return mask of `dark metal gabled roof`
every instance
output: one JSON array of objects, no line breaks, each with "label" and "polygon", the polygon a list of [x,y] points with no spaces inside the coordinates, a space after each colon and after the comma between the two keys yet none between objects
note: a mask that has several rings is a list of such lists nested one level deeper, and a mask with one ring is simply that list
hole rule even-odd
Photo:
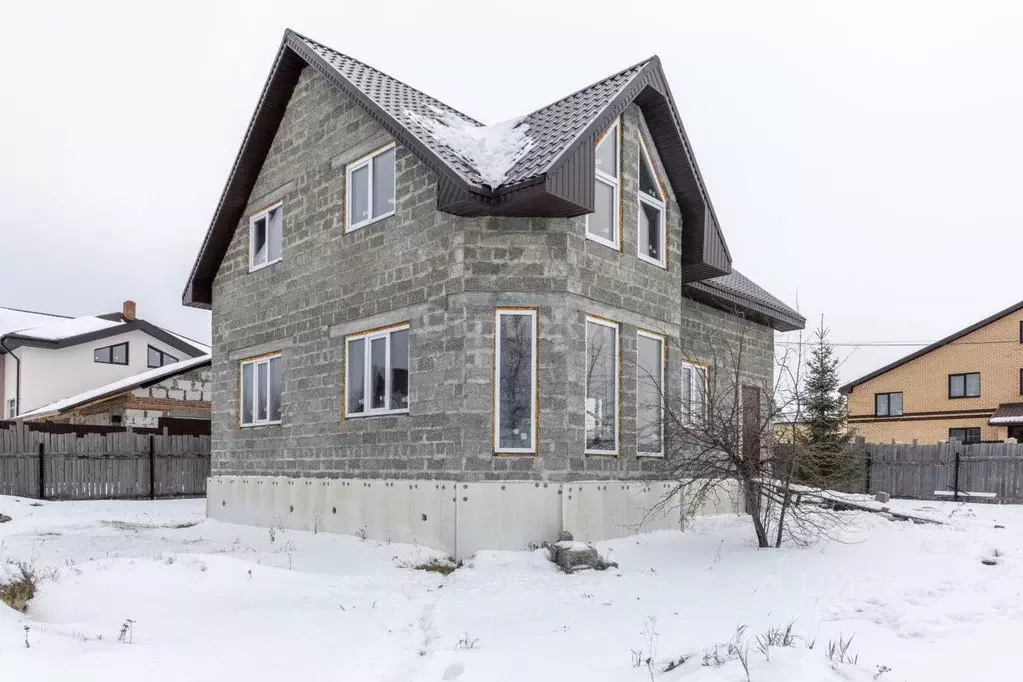
[{"label": "dark metal gabled roof", "polygon": [[[513,129],[529,138],[504,172],[482,172],[464,152],[444,141],[433,124],[457,125],[477,136],[480,122],[373,68],[288,29],[279,50],[183,294],[184,304],[208,308],[212,301],[212,283],[249,198],[302,70],[309,65],[355,101],[402,145],[438,175],[438,210],[464,216],[573,217],[593,212],[593,146],[595,139],[628,105],[635,103],[642,110],[682,211],[683,237],[682,277],[687,283],[730,273],[732,260],[658,58],[650,58],[529,114]],[[492,183],[483,178],[501,178]]]},{"label": "dark metal gabled roof", "polygon": [[528,127],[527,133],[536,143],[523,158],[508,172],[507,183],[520,182],[549,171],[551,167],[642,70],[652,59],[648,59],[530,113],[523,120]]}]

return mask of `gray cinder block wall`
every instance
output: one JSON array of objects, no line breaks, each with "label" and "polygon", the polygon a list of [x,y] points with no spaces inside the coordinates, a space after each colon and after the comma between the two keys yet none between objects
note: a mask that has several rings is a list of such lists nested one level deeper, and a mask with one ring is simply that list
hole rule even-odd
[{"label": "gray cinder block wall", "polygon": [[[310,68],[304,70],[213,287],[213,475],[275,475],[317,477],[483,480],[582,480],[656,478],[658,461],[636,458],[635,393],[635,346],[638,327],[669,334],[668,390],[677,390],[682,348],[690,359],[710,361],[711,344],[746,340],[744,371],[752,382],[770,386],[773,360],[773,330],[681,297],[679,209],[673,197],[668,208],[669,267],[666,271],[637,258],[639,135],[647,135],[638,107],[630,107],[622,119],[622,252],[585,239],[584,219],[461,218],[437,211],[435,174],[399,145],[397,151],[396,214],[349,234],[344,233],[344,166],[390,140],[381,127],[358,106]],[[494,306],[538,306],[539,314],[540,407],[538,456],[493,455]],[[406,320],[411,325],[410,415],[342,419],[344,335]],[[584,456],[585,315],[594,314],[621,322],[620,455]],[[282,425],[238,428],[239,360],[274,350],[282,352]],[[283,261],[255,272],[248,272],[248,220],[253,213],[282,199],[284,208]],[[647,147],[659,167],[656,151],[647,136]]]}]

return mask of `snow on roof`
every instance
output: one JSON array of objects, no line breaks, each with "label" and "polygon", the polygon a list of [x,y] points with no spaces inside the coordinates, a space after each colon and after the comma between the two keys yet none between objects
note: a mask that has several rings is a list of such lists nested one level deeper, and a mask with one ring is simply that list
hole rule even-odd
[{"label": "snow on roof", "polygon": [[0,336],[21,330],[48,324],[57,321],[69,319],[63,316],[4,307],[0,307]]},{"label": "snow on roof", "polygon": [[478,174],[481,182],[493,189],[505,183],[508,173],[515,165],[536,143],[527,133],[529,126],[524,123],[524,116],[488,126],[484,126],[437,107],[431,107],[434,117],[422,115],[411,110],[406,110],[405,115],[409,121],[425,129],[436,141],[445,146]]},{"label": "snow on roof", "polygon": [[148,383],[162,380],[185,372],[211,362],[211,354],[197,357],[170,364],[122,379],[72,396],[66,397],[44,406],[19,415],[16,419],[29,419],[55,415],[76,406],[102,398],[116,395]]},{"label": "snow on roof", "polygon": [[58,341],[80,335],[110,328],[124,324],[121,320],[114,321],[94,316],[85,316],[77,318],[64,319],[39,326],[20,330],[16,333],[22,337],[48,341]]}]

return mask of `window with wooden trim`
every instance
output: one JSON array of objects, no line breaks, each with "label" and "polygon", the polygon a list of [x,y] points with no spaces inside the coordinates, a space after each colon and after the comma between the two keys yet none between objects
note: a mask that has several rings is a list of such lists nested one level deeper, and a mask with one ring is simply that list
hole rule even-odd
[{"label": "window with wooden trim", "polygon": [[981,394],[981,386],[980,373],[974,372],[975,373],[953,374],[948,375],[948,394],[950,399],[979,397]]},{"label": "window with wooden trim", "polygon": [[274,354],[240,361],[240,415],[239,424],[244,427],[277,424],[281,423],[281,405],[282,391],[281,358],[280,354]]},{"label": "window with wooden trim", "polygon": [[875,416],[902,416],[903,412],[903,392],[891,392],[887,393],[875,393]]},{"label": "window with wooden trim", "polygon": [[981,429],[978,427],[970,427],[968,428],[950,428],[948,432],[950,441],[955,440],[965,444],[981,442]]},{"label": "window with wooden trim", "polygon": [[1019,383],[1020,389],[1020,394],[1023,395],[1023,368],[1021,368],[1020,371],[1020,385]]},{"label": "window with wooden trim", "polygon": [[619,325],[615,322],[596,317],[588,316],[586,320],[585,369],[586,374],[585,395],[585,452],[589,454],[618,454],[619,409]]},{"label": "window with wooden trim", "polygon": [[586,237],[615,249],[619,249],[620,201],[620,146],[619,139],[620,121],[616,120],[598,141],[595,150],[595,179],[594,212],[586,216]]},{"label": "window with wooden trim", "polygon": [[663,268],[666,264],[666,198],[656,175],[652,161],[645,144],[641,137],[640,142],[639,185],[639,214],[637,248],[640,259]]},{"label": "window with wooden trim", "polygon": [[682,423],[688,425],[697,425],[702,424],[706,413],[707,393],[707,370],[705,366],[682,362],[681,389]]},{"label": "window with wooden trim", "polygon": [[254,271],[273,264],[282,260],[283,236],[283,207],[281,203],[261,211],[250,218],[250,271]]},{"label": "window with wooden trim", "polygon": [[353,231],[394,214],[396,202],[396,145],[392,143],[348,165],[346,169],[346,232]]},{"label": "window with wooden trim", "polygon": [[409,399],[410,336],[408,323],[346,336],[346,390],[346,417],[355,417],[409,413]]},{"label": "window with wooden trim", "polygon": [[150,345],[147,348],[147,366],[150,368],[157,368],[180,361],[178,358]]},{"label": "window with wooden trim", "polygon": [[664,378],[665,340],[663,336],[640,330],[637,335],[637,453],[642,456],[660,456],[664,454],[663,446],[664,426],[664,405],[663,392]]},{"label": "window with wooden trim", "polygon": [[124,342],[117,344],[94,349],[94,362],[104,364],[129,365],[129,346],[128,342]]},{"label": "window with wooden trim", "polygon": [[537,309],[498,308],[495,312],[495,368],[494,391],[495,419],[494,448],[496,453],[509,453],[532,454],[536,452],[538,404],[538,389],[537,380],[538,358],[537,347],[538,325]]}]

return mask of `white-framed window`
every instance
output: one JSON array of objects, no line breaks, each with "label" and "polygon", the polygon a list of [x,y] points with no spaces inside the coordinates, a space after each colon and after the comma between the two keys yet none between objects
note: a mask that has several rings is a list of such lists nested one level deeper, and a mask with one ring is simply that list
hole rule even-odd
[{"label": "white-framed window", "polygon": [[16,400],[13,398],[7,400],[7,418],[12,419],[16,417],[17,413]]},{"label": "white-framed window", "polygon": [[590,239],[615,249],[619,249],[620,201],[620,146],[619,139],[620,121],[616,120],[597,142],[595,150],[595,181],[594,212],[586,217],[586,237]]},{"label": "white-framed window", "polygon": [[682,369],[681,386],[682,416],[683,423],[689,425],[702,423],[706,411],[707,393],[707,370],[704,366],[688,363],[682,363]]},{"label": "white-framed window", "polygon": [[250,272],[263,268],[278,262],[282,259],[283,238],[283,205],[279,203],[254,214],[250,219]]},{"label": "white-framed window", "polygon": [[664,401],[663,397],[665,352],[665,337],[645,330],[638,330],[637,336],[637,453],[641,456],[662,456],[664,452]]},{"label": "white-framed window", "polygon": [[346,335],[345,376],[345,417],[357,417],[409,413],[409,383],[410,349],[409,324],[401,324],[377,330]]},{"label": "white-framed window", "polygon": [[278,353],[242,360],[240,364],[240,426],[244,427],[281,424],[281,396],[282,392],[281,369],[281,355]]},{"label": "white-framed window", "polygon": [[147,348],[147,368],[158,368],[170,364],[178,362],[178,358],[150,345]]},{"label": "white-framed window", "polygon": [[639,259],[661,267],[666,267],[666,198],[656,174],[653,164],[645,143],[640,137],[639,190],[639,213],[637,246]]},{"label": "white-framed window", "polygon": [[396,178],[396,145],[392,143],[348,165],[346,171],[346,232],[354,231],[376,221],[394,214],[395,210]]},{"label": "white-framed window", "polygon": [[538,359],[537,347],[538,325],[538,311],[534,308],[496,308],[495,313],[495,364],[494,397],[495,413],[494,446],[495,453],[536,454],[538,407],[538,383],[537,379]]},{"label": "white-framed window", "polygon": [[585,368],[586,373],[585,396],[585,453],[590,454],[618,454],[619,409],[619,326],[616,322],[588,315],[586,319]]}]

